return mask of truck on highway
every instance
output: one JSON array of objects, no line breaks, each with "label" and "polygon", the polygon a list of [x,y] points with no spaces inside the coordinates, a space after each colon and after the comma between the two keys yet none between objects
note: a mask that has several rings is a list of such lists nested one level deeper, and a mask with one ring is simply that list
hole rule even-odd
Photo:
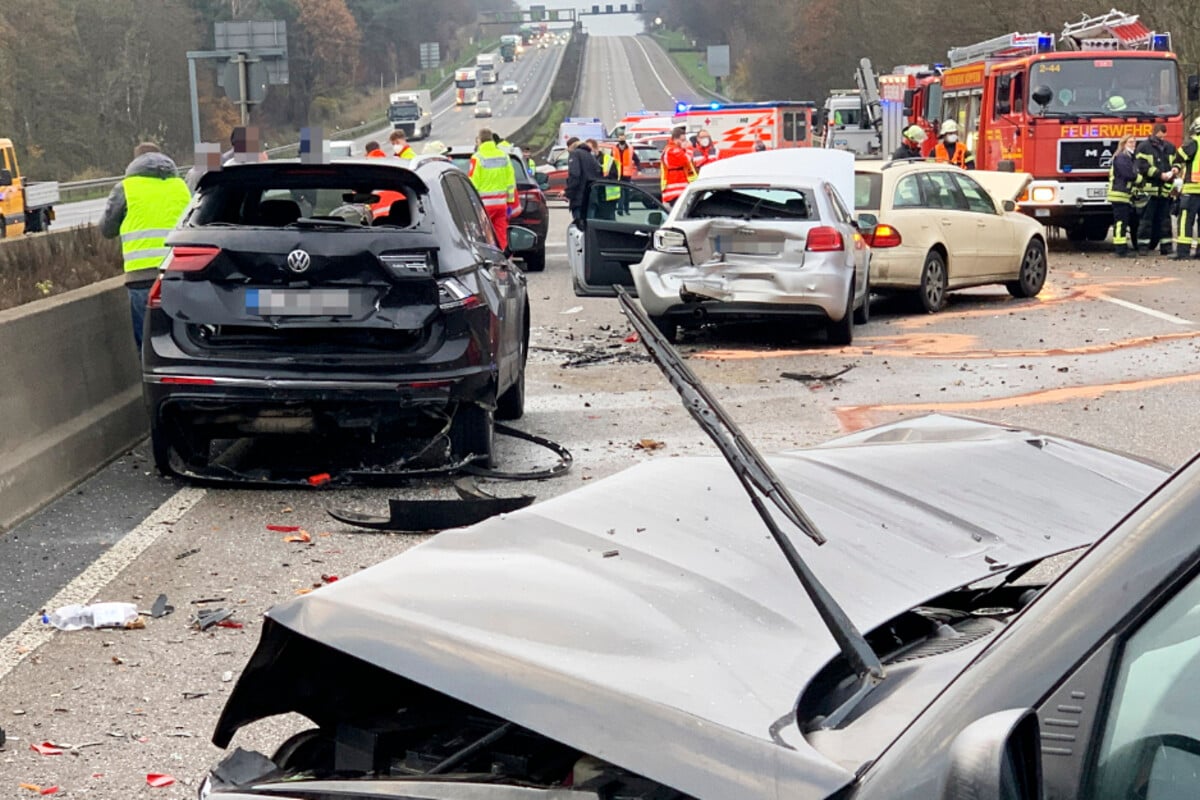
[{"label": "truck on highway", "polygon": [[557,143],[564,146],[570,137],[576,137],[582,140],[593,139],[600,141],[606,139],[606,130],[603,122],[600,118],[568,117],[560,125]]},{"label": "truck on highway", "polygon": [[476,58],[476,67],[482,84],[491,84],[497,82],[497,55],[493,53],[479,54]]},{"label": "truck on highway", "polygon": [[500,49],[500,56],[503,62],[510,63],[516,59],[517,55],[517,49],[521,42],[521,36],[513,34],[501,36]]},{"label": "truck on highway", "polygon": [[433,120],[431,91],[427,90],[408,91],[392,93],[389,98],[388,118],[394,129],[403,130],[409,139],[422,139],[431,136]]},{"label": "truck on highway", "polygon": [[51,181],[30,181],[22,177],[13,142],[9,139],[0,137],[0,239],[48,230],[54,215],[53,205],[60,200],[59,183]]},{"label": "truck on highway", "polygon": [[847,150],[859,154],[870,154],[878,151],[878,135],[871,124],[866,113],[861,93],[858,89],[833,90],[824,102],[822,111],[823,145],[828,148]]},{"label": "truck on highway", "polygon": [[473,68],[463,68],[455,71],[454,81],[455,85],[455,99],[456,105],[473,105],[477,103],[480,97],[480,92],[477,69]]}]

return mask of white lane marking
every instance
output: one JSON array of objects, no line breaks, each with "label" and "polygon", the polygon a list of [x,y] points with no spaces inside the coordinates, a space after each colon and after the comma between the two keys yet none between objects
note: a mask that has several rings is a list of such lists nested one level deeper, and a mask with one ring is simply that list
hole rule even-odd
[{"label": "white lane marking", "polygon": [[635,37],[634,40],[643,54],[652,73],[665,93],[674,103],[675,99],[675,95],[668,88],[653,63],[645,47],[638,37]]},{"label": "white lane marking", "polygon": [[1172,314],[1167,313],[1118,298],[1103,295],[1099,295],[1098,299],[1135,311],[1139,312],[1176,325],[1194,325],[1195,323]]},{"label": "white lane marking", "polygon": [[[198,503],[207,494],[204,489],[188,487],[180,490],[161,505],[135,528],[124,536],[45,604],[45,608],[50,611],[66,605],[87,603],[100,594],[116,576],[132,563]],[[24,622],[0,641],[0,681],[24,659],[49,640],[58,629],[44,623],[36,616]],[[127,600],[114,596],[111,600]]]}]

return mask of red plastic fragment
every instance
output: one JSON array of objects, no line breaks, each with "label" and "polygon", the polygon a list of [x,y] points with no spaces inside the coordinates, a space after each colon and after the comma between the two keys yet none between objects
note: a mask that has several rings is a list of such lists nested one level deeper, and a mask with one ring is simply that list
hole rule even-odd
[{"label": "red plastic fragment", "polygon": [[331,477],[329,473],[320,473],[308,477],[307,481],[312,487],[320,486],[330,481]]},{"label": "red plastic fragment", "polygon": [[624,338],[624,343],[637,343],[640,339],[639,335],[636,331],[631,333]]},{"label": "red plastic fragment", "polygon": [[233,629],[243,629],[245,624],[227,619],[219,621],[214,624],[218,627]]},{"label": "red plastic fragment", "polygon": [[267,530],[275,532],[293,533],[301,530],[300,526],[290,525],[283,525],[269,524],[265,526]]},{"label": "red plastic fragment", "polygon": [[149,773],[146,777],[146,781],[149,786],[156,788],[163,788],[171,786],[175,783],[175,778],[167,774]]},{"label": "red plastic fragment", "polygon": [[52,795],[58,793],[60,789],[57,785],[53,786],[47,787],[40,791],[40,795]]},{"label": "red plastic fragment", "polygon": [[51,756],[62,755],[64,751],[61,747],[51,742],[47,741],[42,743],[35,743],[30,745],[31,749],[44,756]]}]

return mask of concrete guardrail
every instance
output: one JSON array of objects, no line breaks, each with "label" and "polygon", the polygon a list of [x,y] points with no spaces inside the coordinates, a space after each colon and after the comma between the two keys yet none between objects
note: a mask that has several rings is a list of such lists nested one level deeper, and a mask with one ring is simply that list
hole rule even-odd
[{"label": "concrete guardrail", "polygon": [[146,435],[147,420],[142,401],[141,376],[131,332],[128,299],[122,276],[0,312],[0,429],[0,533],[8,529],[84,479]]}]

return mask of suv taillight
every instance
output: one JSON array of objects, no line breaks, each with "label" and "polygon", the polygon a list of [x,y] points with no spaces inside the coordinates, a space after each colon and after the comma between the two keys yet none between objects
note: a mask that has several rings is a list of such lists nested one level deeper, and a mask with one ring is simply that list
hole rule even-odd
[{"label": "suv taillight", "polygon": [[209,246],[186,246],[180,245],[172,248],[163,265],[163,271],[182,272],[197,272],[205,269],[220,252],[220,248]]},{"label": "suv taillight", "polygon": [[439,300],[439,306],[442,311],[464,310],[475,308],[483,304],[483,300],[477,291],[473,290],[470,284],[475,283],[471,274],[465,274],[461,276],[444,277],[438,280]]},{"label": "suv taillight", "polygon": [[159,276],[155,281],[150,290],[148,295],[147,308],[152,309],[161,308],[162,280]]},{"label": "suv taillight", "polygon": [[807,233],[805,250],[812,252],[832,252],[844,249],[844,241],[842,235],[836,228],[828,226],[815,227]]}]

